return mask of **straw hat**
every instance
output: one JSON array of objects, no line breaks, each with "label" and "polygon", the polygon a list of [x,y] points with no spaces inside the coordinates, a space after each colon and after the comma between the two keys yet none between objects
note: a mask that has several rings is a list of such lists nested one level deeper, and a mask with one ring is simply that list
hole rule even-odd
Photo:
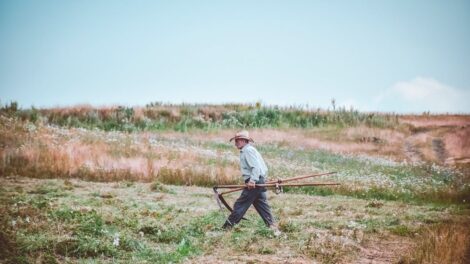
[{"label": "straw hat", "polygon": [[253,139],[249,137],[249,132],[245,130],[243,130],[238,132],[237,132],[234,137],[233,137],[229,140],[230,142],[235,139],[235,140],[238,139],[246,139],[252,142],[254,142],[254,140]]}]

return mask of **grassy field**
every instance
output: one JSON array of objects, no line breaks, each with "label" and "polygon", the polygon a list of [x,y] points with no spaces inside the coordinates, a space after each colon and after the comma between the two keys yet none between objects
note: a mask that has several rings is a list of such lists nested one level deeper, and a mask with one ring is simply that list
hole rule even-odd
[{"label": "grassy field", "polygon": [[[357,114],[357,120],[348,123],[344,112],[296,112],[310,121],[316,113],[328,120],[303,126],[303,120],[290,113],[300,109],[274,109],[267,120],[257,113],[270,110],[257,106],[173,106],[151,105],[146,108],[179,113],[195,118],[195,113],[213,113],[212,125],[180,128],[182,114],[166,119],[159,128],[125,129],[119,126],[105,128],[100,126],[115,119],[96,119],[87,123],[79,118],[93,112],[100,113],[107,109],[94,109],[78,112],[76,108],[65,109],[19,110],[11,106],[2,108],[0,116],[0,194],[1,204],[0,263],[167,263],[171,262],[216,263],[463,263],[469,259],[470,237],[470,178],[468,162],[470,143],[470,118],[466,116],[409,116]],[[219,210],[209,187],[216,184],[239,183],[238,151],[227,141],[240,124],[231,127],[225,124],[227,107],[233,107],[232,120],[245,120],[269,167],[270,178],[286,178],[315,172],[336,171],[337,175],[319,178],[315,181],[338,181],[342,186],[334,187],[287,189],[280,195],[269,192],[269,198],[283,235],[276,239],[253,210],[249,210],[248,219],[231,231],[225,232],[220,229],[228,212]],[[81,122],[69,123],[58,122],[74,116]],[[130,122],[141,109],[128,110]],[[227,198],[231,203],[237,198],[235,193]],[[154,117],[149,123],[162,119]]]}]

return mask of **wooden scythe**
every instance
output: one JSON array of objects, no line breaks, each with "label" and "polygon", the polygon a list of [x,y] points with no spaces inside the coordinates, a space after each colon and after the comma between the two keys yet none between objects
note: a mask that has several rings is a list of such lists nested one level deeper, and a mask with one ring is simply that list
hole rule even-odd
[{"label": "wooden scythe", "polygon": [[[339,185],[339,183],[296,183],[290,184],[286,182],[289,182],[309,178],[322,176],[327,175],[335,174],[337,172],[329,172],[325,173],[305,175],[286,179],[280,179],[269,181],[264,184],[255,184],[256,187],[276,187],[276,193],[277,195],[279,190],[283,187],[291,187],[314,186]],[[231,213],[233,210],[223,197],[223,195],[234,192],[242,190],[247,187],[245,185],[218,185],[213,187],[214,194],[214,198],[215,198],[221,210],[223,210],[222,203]],[[219,193],[218,190],[222,188],[227,189],[232,189],[227,191]],[[245,217],[241,219],[247,220]]]}]

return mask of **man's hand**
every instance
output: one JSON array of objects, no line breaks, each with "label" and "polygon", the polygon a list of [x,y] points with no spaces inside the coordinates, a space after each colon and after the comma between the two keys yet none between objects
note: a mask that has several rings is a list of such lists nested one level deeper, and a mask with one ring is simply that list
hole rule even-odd
[{"label": "man's hand", "polygon": [[249,190],[256,188],[256,183],[252,180],[250,180],[247,184],[248,189],[251,189]]}]

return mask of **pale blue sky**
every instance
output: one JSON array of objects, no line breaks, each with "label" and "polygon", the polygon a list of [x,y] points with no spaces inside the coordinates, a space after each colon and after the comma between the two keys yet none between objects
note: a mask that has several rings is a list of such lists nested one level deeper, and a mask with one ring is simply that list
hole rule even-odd
[{"label": "pale blue sky", "polygon": [[339,105],[345,105],[368,111],[421,112],[470,112],[470,10],[470,1],[115,1],[13,1],[1,0],[0,5],[0,103],[17,100],[23,108],[33,105],[38,107],[63,106],[86,103],[97,105],[123,104],[128,105],[143,105],[151,101],[201,103],[252,102],[261,101],[266,104],[301,105],[328,107],[333,97]]}]

